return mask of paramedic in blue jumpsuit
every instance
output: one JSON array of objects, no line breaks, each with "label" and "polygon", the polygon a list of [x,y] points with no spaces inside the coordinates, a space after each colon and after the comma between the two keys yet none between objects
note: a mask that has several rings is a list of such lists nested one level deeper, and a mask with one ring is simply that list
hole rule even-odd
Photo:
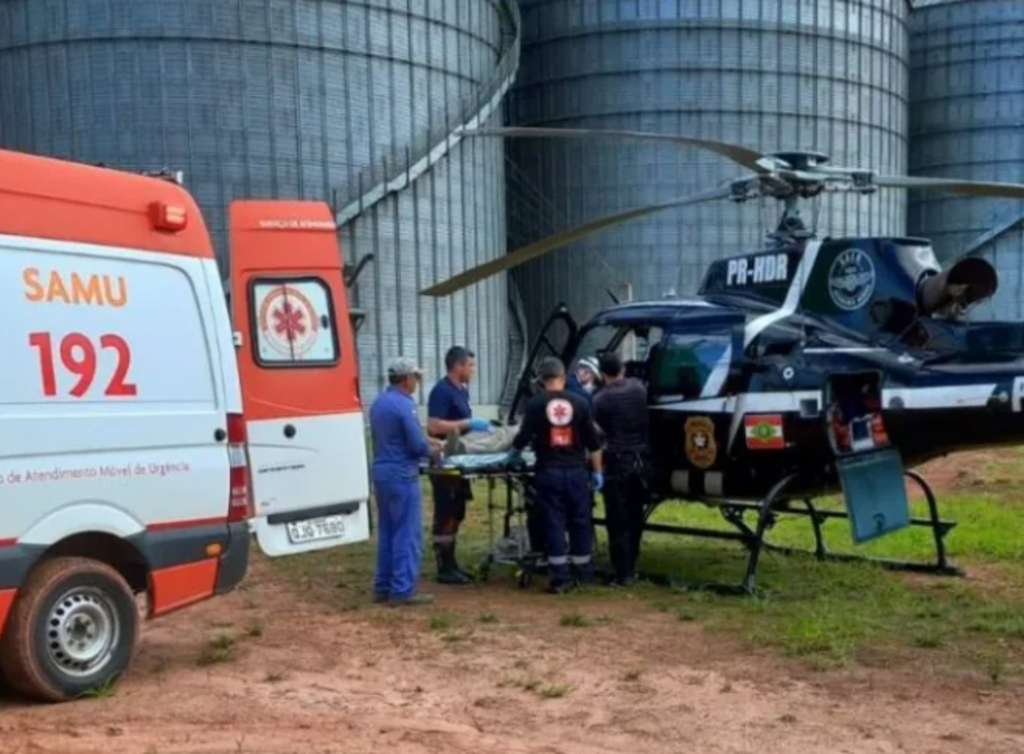
[{"label": "paramedic in blue jumpsuit", "polygon": [[[428,401],[428,432],[434,438],[446,438],[453,434],[460,435],[469,431],[486,432],[492,428],[487,419],[473,417],[469,399],[469,384],[475,372],[475,354],[462,346],[453,346],[447,353],[445,359],[446,375],[431,390]],[[467,502],[473,498],[468,481],[431,477],[434,506],[432,531],[438,582],[443,584],[458,585],[471,583],[472,578],[460,568],[456,558],[457,535],[466,514]]]},{"label": "paramedic in blue jumpsuit", "polygon": [[[536,456],[535,475],[536,492],[544,525],[549,575],[548,592],[564,593],[570,585],[570,563],[577,582],[586,583],[592,579],[593,524],[591,498],[591,483],[599,491],[603,484],[599,435],[587,400],[566,389],[566,372],[563,363],[556,358],[546,358],[538,366],[538,375],[545,390],[531,399],[526,406],[520,430],[513,442],[512,460],[530,443]],[[588,476],[588,453],[592,474]]]},{"label": "paramedic in blue jumpsuit", "polygon": [[418,605],[433,603],[434,596],[417,592],[422,551],[422,501],[419,480],[419,461],[439,453],[440,443],[428,440],[419,424],[416,405],[413,397],[423,373],[414,360],[400,357],[392,360],[388,366],[389,388],[374,401],[370,411],[370,421],[374,452],[372,475],[378,509],[378,541],[377,564],[374,586],[374,602],[395,605]]}]

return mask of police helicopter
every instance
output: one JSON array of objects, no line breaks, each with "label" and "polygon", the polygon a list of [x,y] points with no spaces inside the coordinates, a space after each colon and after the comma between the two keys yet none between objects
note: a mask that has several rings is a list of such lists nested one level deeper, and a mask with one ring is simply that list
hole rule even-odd
[{"label": "police helicopter", "polygon": [[[940,519],[933,490],[911,467],[963,449],[1024,444],[1024,324],[966,321],[967,310],[997,292],[997,273],[985,259],[964,258],[943,271],[928,240],[913,238],[821,238],[801,220],[800,205],[827,190],[866,195],[885,187],[1024,199],[1024,185],[938,178],[879,175],[869,170],[830,166],[826,155],[806,151],[766,154],[720,142],[653,133],[545,128],[492,128],[463,132],[468,136],[513,137],[610,138],[665,142],[712,151],[742,166],[751,174],[703,192],[617,213],[543,239],[432,286],[423,295],[444,296],[601,231],[663,210],[717,200],[777,199],[784,205],[780,220],[760,250],[711,263],[695,298],[611,305],[580,328],[563,305],[552,314],[530,352],[530,365],[551,351],[567,362],[615,349],[625,357],[628,373],[648,384],[651,425],[653,509],[663,501],[681,498],[717,506],[734,532],[647,524],[647,530],[738,540],[750,550],[743,591],[754,589],[758,558],[780,513],[806,515],[812,523],[817,557],[841,557],[826,550],[821,526],[830,518],[848,519],[855,544],[913,525],[931,528],[937,554],[933,563],[882,562],[887,566],[950,574],[960,572],[947,561],[943,539],[956,524]],[[929,508],[927,518],[911,517],[904,475],[922,488]],[[532,387],[531,365],[521,379],[513,417]],[[814,505],[814,499],[841,492],[846,510]],[[570,337],[559,347],[547,335],[556,322],[567,328]]]}]

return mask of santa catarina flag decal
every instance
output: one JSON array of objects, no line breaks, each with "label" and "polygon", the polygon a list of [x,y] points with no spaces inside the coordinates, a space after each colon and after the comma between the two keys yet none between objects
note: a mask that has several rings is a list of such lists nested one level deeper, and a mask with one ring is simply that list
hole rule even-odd
[{"label": "santa catarina flag decal", "polygon": [[752,450],[766,450],[785,449],[782,415],[751,415],[745,416],[745,427],[747,447]]}]

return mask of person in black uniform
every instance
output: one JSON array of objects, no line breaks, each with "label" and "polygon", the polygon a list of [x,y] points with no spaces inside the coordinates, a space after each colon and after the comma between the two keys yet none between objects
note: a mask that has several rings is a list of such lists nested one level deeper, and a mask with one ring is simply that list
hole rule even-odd
[{"label": "person in black uniform", "polygon": [[[566,390],[566,369],[558,358],[546,358],[539,365],[537,372],[545,390],[527,402],[519,432],[513,442],[512,461],[529,443],[536,454],[535,480],[537,496],[544,525],[549,568],[549,593],[564,593],[570,585],[570,562],[579,583],[587,583],[592,577],[593,522],[591,500],[591,481],[598,491],[603,485],[600,442],[588,401]],[[588,453],[592,474],[588,476]]]},{"label": "person in black uniform", "polygon": [[627,587],[634,582],[644,525],[644,513],[651,499],[648,481],[649,457],[647,389],[639,380],[624,377],[623,362],[618,354],[610,352],[600,356],[600,366],[606,385],[594,398],[594,417],[605,436],[604,461],[608,479],[603,494],[605,504],[610,556],[615,572],[615,583]]}]

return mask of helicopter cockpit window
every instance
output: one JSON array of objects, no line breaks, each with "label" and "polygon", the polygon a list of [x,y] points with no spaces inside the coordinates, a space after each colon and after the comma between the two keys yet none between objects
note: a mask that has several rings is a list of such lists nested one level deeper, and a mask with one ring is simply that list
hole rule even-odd
[{"label": "helicopter cockpit window", "polygon": [[576,360],[587,357],[598,358],[604,353],[617,352],[623,360],[627,376],[648,380],[647,361],[653,347],[661,340],[663,332],[661,326],[647,325],[638,327],[612,326],[594,327],[585,334],[576,350]]},{"label": "helicopter cockpit window", "polygon": [[649,364],[650,376],[649,382],[655,402],[698,398],[709,388],[711,395],[718,395],[721,385],[716,388],[714,382],[719,381],[723,384],[727,375],[730,341],[729,334],[673,334],[654,348]]}]

